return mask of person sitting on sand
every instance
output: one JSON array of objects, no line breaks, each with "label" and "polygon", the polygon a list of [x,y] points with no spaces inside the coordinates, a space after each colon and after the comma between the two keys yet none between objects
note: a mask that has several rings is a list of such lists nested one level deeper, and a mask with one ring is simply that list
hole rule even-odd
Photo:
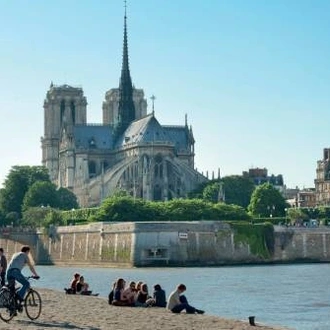
[{"label": "person sitting on sand", "polygon": [[140,280],[136,282],[136,284],[135,288],[137,293],[140,291],[141,287],[141,286],[143,283],[144,282]]},{"label": "person sitting on sand", "polygon": [[127,300],[130,304],[135,305],[135,298],[137,293],[135,287],[135,283],[134,281],[130,281],[128,286],[129,287],[125,288],[122,295],[124,300]]},{"label": "person sitting on sand", "polygon": [[159,284],[156,284],[155,286],[154,284],[153,299],[154,300],[152,306],[159,307],[166,307],[166,296],[165,292],[161,287]]},{"label": "person sitting on sand", "polygon": [[108,296],[108,303],[111,305],[113,301],[114,297],[114,291],[116,286],[116,282],[117,281],[113,282],[110,292]]},{"label": "person sitting on sand", "polygon": [[181,294],[186,290],[186,286],[183,284],[179,284],[176,289],[176,290],[171,293],[168,300],[166,308],[172,312],[175,313],[181,313],[181,311],[186,310],[186,313],[190,314],[194,314],[196,313],[200,314],[204,314],[204,311],[196,308],[190,305],[189,304],[186,297]]},{"label": "person sitting on sand", "polygon": [[153,300],[149,295],[148,291],[148,287],[146,283],[143,283],[140,288],[139,292],[137,292],[135,303],[135,306],[140,307],[147,307],[152,305],[153,304]]},{"label": "person sitting on sand", "polygon": [[79,282],[80,274],[76,273],[73,275],[73,279],[72,279],[70,284],[70,288],[65,288],[66,293],[69,294],[75,294],[77,291],[77,283]]},{"label": "person sitting on sand", "polygon": [[89,285],[88,283],[84,281],[84,276],[80,275],[79,281],[77,282],[76,287],[76,292],[81,294],[84,295],[89,295],[93,292],[89,290]]},{"label": "person sitting on sand", "polygon": [[114,291],[114,295],[112,303],[112,305],[117,306],[134,306],[134,302],[133,304],[127,299],[123,297],[123,295],[125,283],[124,279],[120,278],[116,281],[116,285]]}]

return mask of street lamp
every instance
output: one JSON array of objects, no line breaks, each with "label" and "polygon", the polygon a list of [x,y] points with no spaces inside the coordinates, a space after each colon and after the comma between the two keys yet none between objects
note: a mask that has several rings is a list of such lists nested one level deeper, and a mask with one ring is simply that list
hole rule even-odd
[{"label": "street lamp", "polygon": [[73,224],[74,220],[73,222],[74,218],[74,214],[75,208],[72,208],[71,211],[71,224]]}]

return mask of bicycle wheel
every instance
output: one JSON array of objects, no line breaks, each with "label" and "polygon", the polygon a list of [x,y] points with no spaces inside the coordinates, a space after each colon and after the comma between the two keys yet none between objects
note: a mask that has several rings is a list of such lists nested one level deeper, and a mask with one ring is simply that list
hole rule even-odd
[{"label": "bicycle wheel", "polygon": [[4,287],[0,291],[0,319],[6,322],[9,322],[16,314],[16,309],[14,296],[11,293],[9,289]]},{"label": "bicycle wheel", "polygon": [[25,312],[30,319],[33,320],[37,319],[40,315],[41,314],[42,304],[41,297],[39,293],[33,289],[30,289],[24,301]]}]

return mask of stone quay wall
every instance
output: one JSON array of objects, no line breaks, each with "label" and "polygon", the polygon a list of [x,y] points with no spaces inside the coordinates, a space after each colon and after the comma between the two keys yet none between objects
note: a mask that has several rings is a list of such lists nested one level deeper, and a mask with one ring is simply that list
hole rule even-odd
[{"label": "stone quay wall", "polygon": [[22,244],[30,244],[33,254],[37,264],[76,265],[92,265],[100,267],[135,267],[158,266],[212,266],[242,264],[284,263],[305,262],[330,262],[330,228],[325,227],[315,228],[290,228],[275,226],[274,237],[274,253],[268,258],[253,254],[248,243],[235,241],[235,232],[229,225],[220,221],[198,221],[194,222],[157,222],[95,223],[87,225],[75,226],[51,227],[47,231],[31,232],[14,232],[4,235],[0,235],[0,244],[9,258],[11,254],[19,250]]}]

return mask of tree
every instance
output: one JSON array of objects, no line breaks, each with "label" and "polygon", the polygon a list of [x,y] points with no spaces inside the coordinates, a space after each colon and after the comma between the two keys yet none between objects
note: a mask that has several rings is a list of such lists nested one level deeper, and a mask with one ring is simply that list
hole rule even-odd
[{"label": "tree", "polygon": [[69,210],[76,209],[80,206],[78,204],[76,195],[68,189],[61,187],[57,190],[58,207],[59,209],[64,210]]},{"label": "tree", "polygon": [[214,183],[214,179],[213,181],[207,181],[200,184],[192,191],[188,193],[188,198],[191,199],[203,199],[203,192],[206,187],[210,184]]},{"label": "tree", "polygon": [[145,201],[141,199],[134,199],[128,195],[121,197],[110,197],[104,201],[96,213],[91,217],[92,221],[182,221],[205,220],[249,220],[250,218],[245,209],[236,205],[229,205],[222,203],[212,203],[199,199],[174,199],[167,202],[153,201]]},{"label": "tree", "polygon": [[22,224],[25,226],[29,226],[33,228],[42,227],[45,222],[46,215],[50,212],[50,208],[46,207],[42,207],[36,206],[38,207],[30,207],[24,211],[23,210],[22,219]]},{"label": "tree", "polygon": [[28,190],[35,182],[40,181],[46,181],[50,182],[48,172],[46,168],[41,166],[13,166],[5,180],[4,184],[4,188],[0,192],[0,209],[6,214],[12,212],[16,212],[20,218],[22,210],[23,201],[25,194]]},{"label": "tree", "polygon": [[309,219],[308,215],[302,209],[298,208],[289,208],[288,211],[288,216],[292,224],[297,223],[302,224],[303,221]]},{"label": "tree", "polygon": [[251,179],[242,176],[236,175],[226,176],[219,180],[213,180],[203,185],[203,189],[201,194],[200,194],[203,199],[210,202],[218,202],[220,190],[222,190],[225,204],[233,204],[238,205],[242,207],[247,208],[250,202],[251,196],[255,188],[254,184]]},{"label": "tree", "polygon": [[228,204],[233,204],[238,205],[246,209],[249,205],[252,194],[255,188],[254,184],[251,179],[242,176],[236,175],[222,177],[221,181],[223,182],[223,187],[225,198],[225,202]]},{"label": "tree", "polygon": [[103,201],[98,212],[94,217],[96,221],[140,221],[147,220],[148,214],[146,211],[146,203],[144,200],[131,197],[132,196],[121,196],[123,197],[112,196]]},{"label": "tree", "polygon": [[27,210],[27,208],[32,207],[39,207],[43,206],[58,207],[59,202],[56,187],[53,183],[44,181],[37,181],[32,185],[26,193],[23,200],[23,210]]},{"label": "tree", "polygon": [[287,205],[284,198],[280,192],[272,185],[268,183],[264,183],[256,188],[252,194],[250,203],[248,207],[248,211],[254,216],[259,217],[266,217],[270,216],[272,217],[281,216],[285,216],[285,209]]},{"label": "tree", "polygon": [[60,212],[50,207],[30,207],[25,211],[23,213],[23,217],[22,219],[23,225],[32,227],[33,228],[44,227],[48,228],[51,224],[56,226],[65,224],[64,223],[63,217]]},{"label": "tree", "polygon": [[1,211],[3,210],[0,210],[0,227],[2,227],[6,225],[7,225],[5,214]]},{"label": "tree", "polygon": [[203,200],[211,202],[216,203],[218,202],[219,198],[220,182],[212,182],[205,187],[202,194],[203,198]]}]

